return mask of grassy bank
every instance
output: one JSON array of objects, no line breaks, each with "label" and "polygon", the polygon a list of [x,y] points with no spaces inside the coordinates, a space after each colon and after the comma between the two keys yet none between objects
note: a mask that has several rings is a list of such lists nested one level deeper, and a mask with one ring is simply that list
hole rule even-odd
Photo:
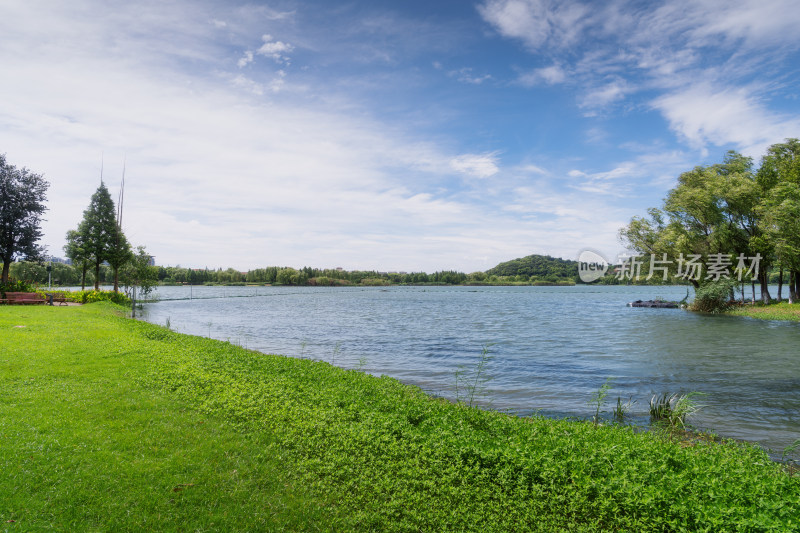
[{"label": "grassy bank", "polygon": [[780,302],[767,305],[757,304],[739,306],[727,311],[727,314],[738,316],[745,316],[758,319],[769,320],[782,320],[787,321],[800,322],[800,303],[790,304],[786,302]]},{"label": "grassy bank", "polygon": [[173,333],[164,328],[119,317],[109,303],[70,308],[0,307],[0,470],[0,530],[204,530],[394,530],[573,531],[618,530],[641,531],[704,530],[784,531],[800,528],[800,478],[787,474],[758,449],[736,444],[684,444],[626,428],[596,427],[588,423],[514,417],[454,405],[392,380],[339,369],[325,363],[252,353],[227,343]]}]

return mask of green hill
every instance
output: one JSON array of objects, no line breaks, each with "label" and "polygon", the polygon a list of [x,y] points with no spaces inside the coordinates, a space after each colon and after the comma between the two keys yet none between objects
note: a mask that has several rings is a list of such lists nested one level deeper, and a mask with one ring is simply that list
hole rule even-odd
[{"label": "green hill", "polygon": [[506,262],[501,263],[486,272],[487,275],[506,276],[516,276],[520,275],[528,277],[535,276],[542,279],[573,279],[577,276],[578,270],[578,265],[577,261],[569,260],[534,254],[526,257],[514,259]]}]

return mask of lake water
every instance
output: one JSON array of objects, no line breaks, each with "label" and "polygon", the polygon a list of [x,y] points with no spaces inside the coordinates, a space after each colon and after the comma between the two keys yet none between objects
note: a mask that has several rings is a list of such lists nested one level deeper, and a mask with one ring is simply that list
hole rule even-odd
[{"label": "lake water", "polygon": [[588,402],[609,377],[614,381],[605,406],[608,415],[619,398],[636,400],[630,412],[641,422],[646,422],[650,398],[656,393],[702,391],[704,408],[690,420],[694,425],[730,437],[756,442],[778,454],[800,437],[800,324],[700,315],[681,310],[629,308],[625,303],[638,299],[683,299],[686,287],[637,287],[584,285],[571,287],[399,287],[377,288],[254,287],[160,287],[157,294],[163,301],[144,305],[144,319],[186,333],[226,340],[258,351],[324,360],[345,368],[360,367],[375,375],[386,374],[440,396],[455,398],[456,372],[463,368],[468,374],[476,368],[484,346],[490,345],[486,389],[479,399],[493,408],[525,415],[535,411],[549,416],[590,418],[595,409]]}]

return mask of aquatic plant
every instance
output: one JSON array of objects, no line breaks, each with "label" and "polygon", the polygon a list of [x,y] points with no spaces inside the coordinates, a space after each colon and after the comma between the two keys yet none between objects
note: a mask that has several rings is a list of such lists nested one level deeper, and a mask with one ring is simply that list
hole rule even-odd
[{"label": "aquatic plant", "polygon": [[455,377],[456,399],[457,403],[465,403],[470,407],[474,407],[478,399],[486,397],[486,383],[492,379],[487,374],[487,370],[488,364],[492,358],[489,349],[492,344],[484,344],[480,357],[473,371],[468,374],[462,365],[455,371]]},{"label": "aquatic plant", "polygon": [[593,394],[589,404],[595,407],[595,413],[593,416],[593,422],[595,426],[599,424],[601,411],[609,391],[612,387],[613,382],[612,378],[607,378],[603,385]]},{"label": "aquatic plant", "polygon": [[666,424],[670,427],[684,429],[685,427],[686,418],[694,414],[700,410],[703,406],[696,402],[696,397],[704,394],[696,391],[685,394],[673,393],[664,393],[660,395],[654,395],[650,401],[650,417],[651,423],[658,424]]},{"label": "aquatic plant", "polygon": [[787,456],[791,454],[800,447],[800,439],[797,439],[790,445],[785,448],[782,454],[781,458],[782,462]]},{"label": "aquatic plant", "polygon": [[612,412],[613,419],[614,423],[620,425],[624,425],[628,415],[628,413],[632,407],[636,402],[631,395],[626,403],[622,403],[621,399],[618,395],[616,406]]}]

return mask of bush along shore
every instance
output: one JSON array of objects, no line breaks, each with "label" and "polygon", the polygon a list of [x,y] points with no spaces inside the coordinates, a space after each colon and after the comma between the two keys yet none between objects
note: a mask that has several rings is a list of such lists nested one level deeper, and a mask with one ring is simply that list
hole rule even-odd
[{"label": "bush along shore", "polygon": [[800,479],[755,447],[738,443],[678,442],[661,434],[587,422],[515,417],[430,397],[416,387],[319,362],[253,352],[228,343],[174,333],[166,328],[124,318],[122,309],[106,301],[80,307],[0,307],[0,515],[3,530],[212,531],[295,530],[496,531],[787,531],[800,529]]}]

